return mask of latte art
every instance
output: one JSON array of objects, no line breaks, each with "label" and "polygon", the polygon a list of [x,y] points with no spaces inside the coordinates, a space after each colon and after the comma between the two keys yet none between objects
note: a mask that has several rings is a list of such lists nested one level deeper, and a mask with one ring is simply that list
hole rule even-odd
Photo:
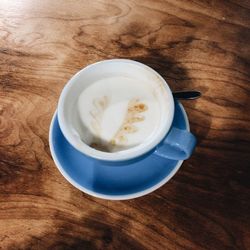
[{"label": "latte art", "polygon": [[142,143],[155,134],[159,126],[162,114],[160,104],[163,100],[159,89],[155,83],[150,81],[139,81],[129,77],[118,76],[101,79],[91,84],[83,90],[78,99],[77,104],[80,124],[77,128],[83,142],[98,150],[108,152],[115,152],[128,149]]},{"label": "latte art", "polygon": [[[93,128],[96,128],[96,132],[99,136],[100,137],[95,137],[90,145],[92,147],[102,151],[106,151],[110,152],[114,151],[118,147],[122,145],[125,146],[125,145],[128,140],[128,135],[131,134],[135,133],[139,130],[138,129],[135,123],[142,122],[145,120],[144,116],[138,114],[144,112],[147,110],[147,106],[144,104],[139,102],[139,100],[133,99],[129,101],[126,114],[122,123],[122,124],[115,135],[114,136],[109,142],[102,142],[100,133],[101,129],[101,120],[103,113],[103,112],[93,115],[93,111],[91,113],[93,120]],[[107,97],[106,96],[101,99],[107,99]],[[99,103],[103,103],[101,100]]]}]

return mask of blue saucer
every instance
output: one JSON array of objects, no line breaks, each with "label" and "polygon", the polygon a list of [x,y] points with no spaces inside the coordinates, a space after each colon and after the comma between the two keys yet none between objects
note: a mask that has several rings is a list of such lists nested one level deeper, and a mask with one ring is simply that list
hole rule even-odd
[{"label": "blue saucer", "polygon": [[[124,166],[117,167],[115,166],[107,166],[97,161],[94,161],[84,155],[72,147],[64,137],[58,124],[57,113],[55,113],[50,126],[50,150],[57,167],[63,176],[74,186],[84,192],[96,197],[113,200],[121,200],[135,198],[149,193],[155,190],[164,184],[177,172],[183,161],[176,161],[162,158],[153,154],[138,162]],[[189,131],[189,122],[183,107],[179,102],[175,102],[175,107],[174,126],[181,129],[185,129]]]}]

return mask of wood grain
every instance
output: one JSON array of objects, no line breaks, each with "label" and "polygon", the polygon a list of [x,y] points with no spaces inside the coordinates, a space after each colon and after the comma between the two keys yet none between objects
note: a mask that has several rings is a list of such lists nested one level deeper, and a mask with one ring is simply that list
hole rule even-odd
[{"label": "wood grain", "polygon": [[[249,114],[250,92],[249,60],[250,56],[250,1],[223,0],[217,1],[198,0],[114,1],[76,1],[0,0],[0,215],[0,249],[191,249],[250,249],[250,118]],[[194,155],[186,162],[170,182],[152,194],[134,200],[114,202],[93,198],[75,189],[60,175],[53,162],[49,151],[48,140],[49,125],[61,90],[70,77],[82,67],[99,60],[120,57],[138,60],[154,68],[164,76],[173,90],[196,89],[203,91],[203,97],[197,101],[183,102],[191,121],[191,128],[198,138],[198,145]]]}]

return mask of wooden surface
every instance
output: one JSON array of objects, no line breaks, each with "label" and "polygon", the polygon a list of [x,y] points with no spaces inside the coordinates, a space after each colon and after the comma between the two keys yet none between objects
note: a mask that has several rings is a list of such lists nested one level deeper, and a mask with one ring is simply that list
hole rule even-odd
[{"label": "wooden surface", "polygon": [[[109,1],[74,1],[0,0],[0,215],[0,249],[182,249],[250,249],[250,118],[249,114],[250,92],[249,60],[250,56],[250,0],[225,0],[209,1],[205,0]],[[173,90],[196,89],[203,91],[203,97],[197,101],[183,102],[191,121],[191,130],[198,136],[198,146],[193,156],[183,164],[180,170],[169,183],[151,194],[134,200],[113,202],[90,197],[71,186],[61,175],[56,168],[50,154],[48,142],[49,125],[61,90],[70,77],[81,68],[98,60],[118,57],[135,59],[152,67],[164,76]]]}]

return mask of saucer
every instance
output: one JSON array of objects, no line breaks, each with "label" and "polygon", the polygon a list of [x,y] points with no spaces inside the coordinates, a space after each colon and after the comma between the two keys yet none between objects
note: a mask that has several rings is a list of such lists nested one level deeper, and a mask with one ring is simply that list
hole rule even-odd
[{"label": "saucer", "polygon": [[[100,198],[111,200],[122,200],[136,198],[147,194],[157,189],[170,180],[180,167],[183,161],[178,161],[162,158],[154,154],[148,156],[142,160],[125,166],[109,166],[85,156],[70,145],[63,135],[58,124],[57,113],[55,111],[50,127],[49,141],[51,153],[54,161],[58,169],[65,178],[67,180],[74,186],[80,190],[90,195]],[[175,113],[173,123],[175,127],[189,131],[189,122],[185,111],[182,105],[177,101],[175,101]]]}]

